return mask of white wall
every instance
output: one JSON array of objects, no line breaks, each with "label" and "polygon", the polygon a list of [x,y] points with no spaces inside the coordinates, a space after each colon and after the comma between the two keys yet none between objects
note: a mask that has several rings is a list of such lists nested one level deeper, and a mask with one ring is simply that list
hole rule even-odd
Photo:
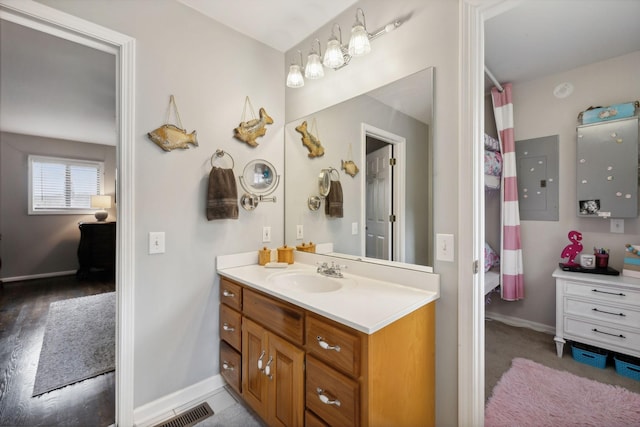
[{"label": "white wall", "polygon": [[[135,216],[136,229],[135,244],[135,407],[139,406],[187,387],[218,373],[218,289],[215,267],[215,255],[255,250],[262,246],[261,233],[263,224],[272,226],[273,248],[283,242],[283,202],[261,204],[254,212],[240,211],[238,220],[207,221],[205,215],[205,199],[211,155],[218,149],[228,151],[235,160],[235,175],[239,175],[248,161],[257,158],[267,159],[279,170],[283,169],[284,77],[282,54],[207,18],[174,0],[111,1],[107,0],[42,0],[45,4],[136,38],[136,83]],[[170,94],[175,95],[183,125],[189,130],[197,129],[199,147],[165,153],[146,137],[146,133],[163,124]],[[232,130],[240,122],[246,94],[250,96],[254,108],[264,107],[275,120],[255,149],[234,139]],[[147,240],[149,231],[164,231],[166,235],[166,254],[147,255]],[[280,187],[275,194],[282,201],[283,191]]]},{"label": "white wall", "polygon": [[[559,221],[521,221],[525,286],[525,299],[517,302],[505,302],[496,297],[486,308],[487,313],[493,312],[549,326],[555,329],[555,283],[551,275],[561,260],[560,253],[569,242],[566,236],[570,230],[580,230],[583,234],[584,253],[594,246],[611,248],[610,267],[622,270],[624,247],[626,243],[636,244],[640,242],[640,219],[624,219],[625,234],[610,234],[610,220],[595,218],[578,218],[576,212],[576,127],[578,114],[590,106],[606,106],[640,99],[640,51],[533,81],[514,85],[513,93],[515,141],[559,134],[559,161],[560,167],[559,202]],[[557,99],[552,93],[555,86],[563,82],[571,82],[575,88],[574,92],[569,98]]]},{"label": "white wall", "polygon": [[[356,58],[346,67],[338,71],[327,71],[323,79],[305,83],[302,89],[286,89],[286,116],[288,121],[304,116],[431,66],[435,66],[434,173],[434,233],[456,234],[458,228],[457,205],[458,167],[458,2],[451,0],[406,0],[399,2],[384,0],[362,0],[335,20],[343,29],[343,41],[347,39],[354,17],[354,8],[360,6],[365,10],[368,30],[372,31],[396,18],[410,16],[409,20],[396,30],[372,42],[372,52],[364,58]],[[441,297],[436,306],[436,426],[457,426],[457,362],[458,296],[457,263],[435,261],[434,270],[441,275]],[[319,29],[314,35],[289,51],[283,61],[286,68],[297,55],[297,49],[308,52],[312,40],[319,37],[324,45],[330,34],[330,25]]]}]

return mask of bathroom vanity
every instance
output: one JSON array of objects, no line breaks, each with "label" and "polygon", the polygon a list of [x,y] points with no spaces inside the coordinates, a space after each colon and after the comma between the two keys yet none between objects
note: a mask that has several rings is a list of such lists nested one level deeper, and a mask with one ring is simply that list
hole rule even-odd
[{"label": "bathroom vanity", "polygon": [[220,279],[220,373],[228,383],[269,426],[372,426],[389,425],[398,426],[433,425],[435,421],[435,302],[439,297],[439,276],[432,273],[413,271],[343,259],[338,262],[348,267],[342,278],[326,277],[317,272],[316,261],[329,259],[317,254],[297,254],[295,263],[284,269],[270,269],[258,265],[256,254],[218,257],[217,269]]}]

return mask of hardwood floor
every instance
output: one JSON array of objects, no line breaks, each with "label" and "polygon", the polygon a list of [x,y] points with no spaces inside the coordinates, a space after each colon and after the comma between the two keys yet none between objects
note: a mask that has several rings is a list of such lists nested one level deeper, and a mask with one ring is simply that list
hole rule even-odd
[{"label": "hardwood floor", "polygon": [[36,397],[31,397],[50,303],[55,301],[115,291],[114,279],[107,277],[95,277],[90,280],[78,281],[75,276],[59,277],[18,282],[4,283],[0,290],[0,426],[107,426],[115,423],[115,376],[113,372],[80,382]]}]

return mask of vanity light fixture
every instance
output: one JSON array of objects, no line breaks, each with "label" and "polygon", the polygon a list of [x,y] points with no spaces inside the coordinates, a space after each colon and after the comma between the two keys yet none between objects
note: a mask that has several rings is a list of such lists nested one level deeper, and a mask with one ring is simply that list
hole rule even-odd
[{"label": "vanity light fixture", "polygon": [[311,79],[316,79],[324,77],[324,70],[323,65],[321,61],[321,48],[319,40],[315,38],[315,42],[317,42],[318,50],[317,52],[312,45],[312,50],[308,57],[307,62],[305,69],[305,77]]},{"label": "vanity light fixture", "polygon": [[300,65],[293,63],[290,66],[289,72],[287,78],[287,83],[286,81],[287,86],[292,88],[296,88],[304,86],[304,79],[301,72],[302,60],[302,55],[301,51],[298,51],[300,58]]},{"label": "vanity light fixture", "polygon": [[[324,57],[322,55],[320,41],[316,38],[313,43],[311,52],[308,56],[306,68],[302,60],[302,53],[298,51],[300,55],[300,65],[292,63],[289,70],[286,83],[288,87],[295,88],[304,86],[304,79],[300,69],[305,69],[305,77],[309,79],[318,79],[324,76],[323,66],[336,70],[348,65],[352,57],[363,56],[371,51],[370,41],[387,33],[399,27],[404,22],[398,18],[372,33],[367,32],[365,15],[363,9],[359,8],[356,11],[356,20],[352,27],[350,40],[348,45],[343,45],[342,40],[341,28],[337,23],[333,24],[330,37],[326,47]],[[318,45],[318,50],[314,49],[316,41]],[[335,30],[337,26],[338,31],[337,36]]]}]

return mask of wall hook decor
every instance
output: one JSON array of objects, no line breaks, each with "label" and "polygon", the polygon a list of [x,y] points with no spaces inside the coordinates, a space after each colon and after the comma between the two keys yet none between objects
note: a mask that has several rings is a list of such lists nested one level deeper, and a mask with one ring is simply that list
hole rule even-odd
[{"label": "wall hook decor", "polygon": [[[240,124],[234,130],[234,137],[239,140],[245,142],[252,147],[258,146],[256,139],[265,135],[266,133],[266,125],[274,123],[273,119],[269,116],[264,108],[259,108],[259,118],[256,118],[251,102],[248,96],[246,96],[243,112]],[[246,110],[248,104],[251,111],[252,119],[246,122]]]},{"label": "wall hook decor", "polygon": [[[196,130],[189,134],[183,127],[175,101],[174,95],[170,95],[170,99],[164,124],[158,128],[148,133],[147,136],[157,145],[165,151],[170,151],[177,148],[184,149],[188,149],[190,144],[198,146]],[[178,126],[169,123],[170,114],[173,109]]]}]

